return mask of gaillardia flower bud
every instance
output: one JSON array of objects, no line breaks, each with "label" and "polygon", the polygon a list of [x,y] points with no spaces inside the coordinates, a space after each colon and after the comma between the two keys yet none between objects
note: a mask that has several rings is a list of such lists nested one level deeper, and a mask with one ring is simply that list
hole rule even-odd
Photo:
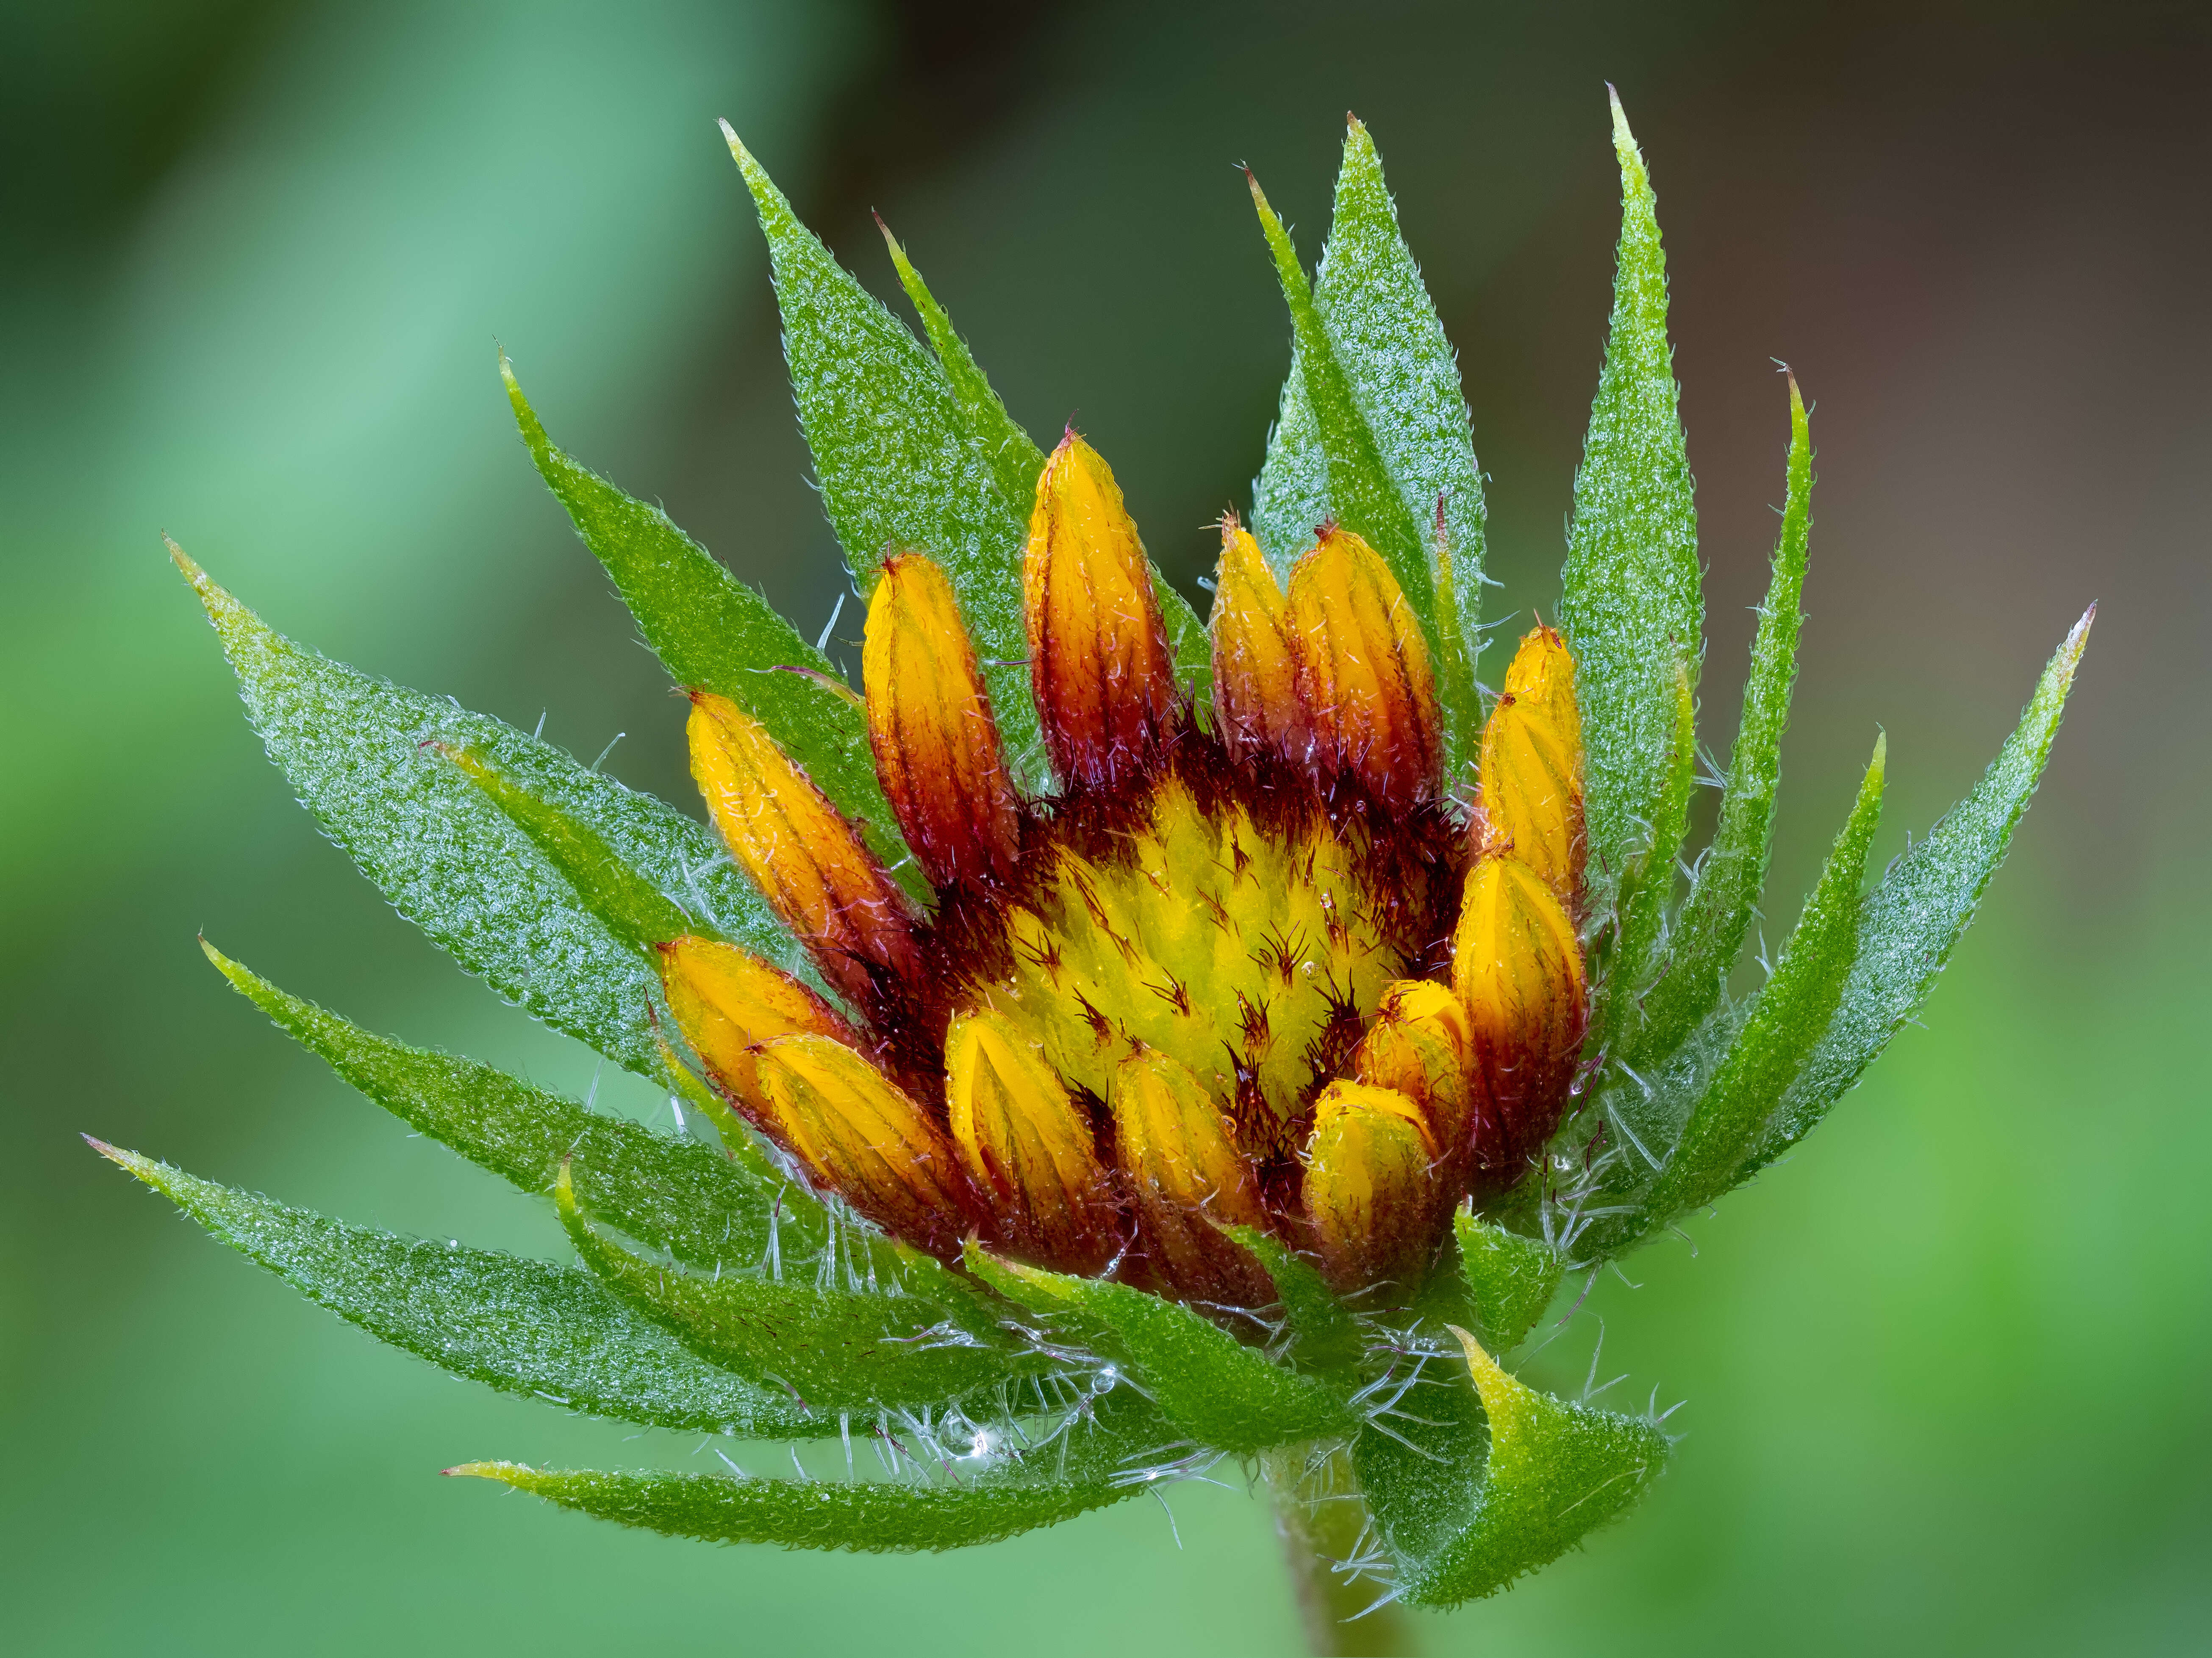
[{"label": "gaillardia flower bud", "polygon": [[1388,566],[1362,537],[1332,524],[1292,568],[1288,598],[1290,631],[1296,646],[1300,698],[1313,732],[1312,766],[1324,788],[1340,774],[1354,776],[1383,812],[1394,815],[1432,798],[1437,793],[1441,755],[1440,720],[1431,662],[1415,613]]},{"label": "gaillardia flower bud", "polygon": [[1422,1111],[1413,1100],[1392,1089],[1340,1081],[1331,1084],[1316,1103],[1315,1127],[1303,1183],[1305,1204],[1325,1274],[1338,1292],[1351,1297],[1419,1283],[1437,1242],[1431,1190],[1438,1161],[1438,1146]]},{"label": "gaillardia flower bud", "polygon": [[665,999],[684,1039],[700,1058],[712,1079],[753,1123],[768,1133],[756,1072],[756,1055],[765,1043],[794,1034],[818,1035],[851,1044],[858,1040],[842,1018],[816,993],[737,945],[688,935],[655,946]]},{"label": "gaillardia flower bud", "polygon": [[757,1060],[757,1077],[779,1136],[823,1185],[843,1196],[860,1213],[933,1253],[953,1254],[982,1212],[951,1140],[934,1116],[849,1048],[830,1037],[794,1034],[764,1045]]},{"label": "gaillardia flower bud", "polygon": [[1396,1604],[1446,1606],[1491,1594],[1556,1557],[1648,1490],[1670,1449],[1660,1421],[1545,1396],[1504,1369],[1571,1268],[1592,1273],[1749,1177],[1800,1139],[1917,1005],[1989,881],[2048,753],[2089,618],[2053,658],[2012,742],[1967,801],[1869,885],[1885,746],[1767,982],[1741,1001],[1729,990],[1761,896],[1809,533],[1810,428],[1793,380],[1786,510],[1709,857],[1684,858],[1696,765],[1702,570],[1663,314],[1666,285],[1650,176],[1615,104],[1625,216],[1613,332],[1577,483],[1555,627],[1527,632],[1492,696],[1480,683],[1484,487],[1452,354],[1397,227],[1371,137],[1352,122],[1320,284],[1253,180],[1250,191],[1292,331],[1290,374],[1248,519],[1223,515],[1209,619],[1156,575],[1107,461],[1071,428],[1048,457],[1011,418],[899,243],[888,244],[927,351],[807,233],[749,151],[730,141],[769,240],[787,351],[823,499],[867,610],[856,696],[832,659],[668,523],[556,450],[502,362],[527,447],[690,700],[690,761],[711,828],[514,729],[356,673],[281,640],[177,552],[224,641],[272,756],[394,902],[506,996],[665,1091],[674,1134],[360,1029],[209,952],[238,988],[410,1124],[553,1203],[577,1266],[404,1241],[318,1218],[100,1146],[216,1231],[381,1337],[481,1382],[645,1425],[791,1442],[801,1477],[544,1471],[499,1462],[461,1467],[589,1512],[696,1538],[862,1549],[956,1546],[1058,1521],[1239,1456],[1269,1485],[1316,1641],[1351,1617],[1385,1651]]},{"label": "gaillardia flower bud", "polygon": [[991,705],[950,583],[935,562],[916,553],[888,559],[868,610],[863,664],[871,745],[887,799],[924,871],[937,886],[1006,882],[1018,854],[1019,822],[1015,793],[1005,769]]},{"label": "gaillardia flower bud", "polygon": [[694,695],[689,731],[694,776],[732,856],[755,879],[776,916],[810,950],[828,981],[860,1005],[871,1005],[884,977],[917,969],[908,902],[859,837],[801,768],[783,753],[759,721],[721,696],[701,691]]},{"label": "gaillardia flower bud", "polygon": [[1484,730],[1480,751],[1480,800],[1490,836],[1546,880],[1564,903],[1577,903],[1585,857],[1580,723],[1575,698],[1573,660],[1559,633],[1540,626],[1524,637],[1506,673],[1502,694]]},{"label": "gaillardia flower bud", "polygon": [[1176,698],[1174,665],[1145,551],[1111,471],[1101,456],[1070,428],[1038,479],[1024,573],[1024,607],[1032,675],[1048,750],[1056,769],[1071,788],[1106,789],[1145,773],[1170,727]]}]

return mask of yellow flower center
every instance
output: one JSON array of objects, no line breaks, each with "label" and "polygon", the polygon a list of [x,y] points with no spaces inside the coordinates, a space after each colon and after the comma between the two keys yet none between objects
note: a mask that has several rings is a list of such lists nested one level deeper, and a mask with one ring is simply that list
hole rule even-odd
[{"label": "yellow flower center", "polygon": [[1369,836],[1361,826],[1334,827],[1320,812],[1285,811],[1271,822],[1233,794],[1208,805],[1189,780],[1172,775],[1153,789],[1132,822],[1071,827],[1042,852],[1034,884],[979,928],[995,967],[957,998],[960,1011],[992,1010],[1039,1047],[1067,1086],[1105,1101],[1115,1067],[1145,1048],[1171,1056],[1199,1079],[1235,1126],[1243,1151],[1262,1160],[1288,1153],[1316,1093],[1340,1072],[1393,981],[1418,973],[1439,941],[1436,915],[1420,914],[1419,891],[1382,890]]}]

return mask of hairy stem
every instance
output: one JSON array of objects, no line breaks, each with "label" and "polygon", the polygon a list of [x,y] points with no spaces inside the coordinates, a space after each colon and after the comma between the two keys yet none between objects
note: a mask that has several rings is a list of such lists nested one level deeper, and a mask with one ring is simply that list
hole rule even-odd
[{"label": "hairy stem", "polygon": [[1358,1491],[1347,1447],[1307,1441],[1263,1453],[1261,1464],[1310,1650],[1323,1658],[1411,1654],[1416,1650],[1412,1623],[1401,1606],[1376,1604],[1389,1593],[1387,1583],[1372,1576],[1340,1569],[1374,1546],[1366,1505]]}]

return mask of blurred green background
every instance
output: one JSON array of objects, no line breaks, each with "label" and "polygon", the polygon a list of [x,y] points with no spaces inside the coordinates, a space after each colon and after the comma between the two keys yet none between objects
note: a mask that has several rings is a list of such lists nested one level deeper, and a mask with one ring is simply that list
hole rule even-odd
[{"label": "blurred green background", "polygon": [[349,1094],[204,966],[194,932],[373,1027],[526,1068],[580,1093],[591,1057],[533,1029],[393,918],[292,803],[245,726],[215,644],[155,533],[165,528],[277,627],[340,658],[544,732],[684,801],[679,708],[523,453],[495,374],[495,340],[562,443],[679,520],[810,629],[828,618],[838,566],[790,416],[764,256],[713,125],[726,115],[792,197],[879,291],[893,288],[867,210],[880,210],[968,333],[1018,414],[1047,434],[1073,414],[1114,463],[1165,569],[1188,586],[1210,554],[1202,525],[1247,497],[1285,361],[1287,331],[1234,162],[1251,162],[1312,258],[1324,222],[1342,111],[1369,121],[1462,355],[1478,449],[1492,478],[1493,615],[1548,605],[1607,306],[1617,199],[1602,82],[1620,85],[1655,173],[1674,281],[1678,370],[1700,489],[1713,653],[1704,683],[1708,740],[1723,754],[1781,490],[1785,358],[1818,402],[1814,568],[1768,934],[1776,936],[1840,818],[1876,721],[1891,739],[1893,847],[1965,789],[2008,727],[2048,650],[2091,599],[2103,603],[2070,719],[2008,868],[1917,1028],[1791,1162],[1596,1286],[1535,1370],[1579,1382],[1601,1321],[1604,1370],[1656,1386],[1688,1432],[1675,1467],[1640,1514],[1510,1594],[1437,1622],[1433,1651],[2201,1651],[2212,1618],[2212,1176],[2203,827],[2211,774],[2202,7],[1042,4],[11,3],[0,14],[0,1643],[15,1652],[1286,1652],[1297,1643],[1264,1509],[1241,1489],[1193,1486],[990,1550],[942,1558],[809,1558],[629,1534],[433,1472],[478,1455],[539,1461],[684,1461],[690,1440],[621,1430],[490,1395],[375,1345],[200,1236],[88,1152],[88,1130],[202,1173],[376,1224],[560,1254],[550,1218]]}]

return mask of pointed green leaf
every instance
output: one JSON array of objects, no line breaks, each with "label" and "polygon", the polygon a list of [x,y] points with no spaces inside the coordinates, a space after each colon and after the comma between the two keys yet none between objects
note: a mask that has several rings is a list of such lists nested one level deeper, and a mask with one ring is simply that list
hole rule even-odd
[{"label": "pointed green leaf", "polygon": [[1565,1260],[1545,1242],[1486,1222],[1463,1209],[1453,1217],[1466,1289],[1479,1317],[1480,1334],[1486,1347],[1505,1354],[1521,1343],[1547,1307],[1565,1271]]},{"label": "pointed green leaf", "polygon": [[1065,1317],[1083,1337],[1127,1360],[1132,1381],[1146,1392],[1181,1430],[1211,1448],[1244,1454],[1295,1440],[1346,1431],[1352,1421],[1344,1398],[1319,1380],[1271,1362],[1188,1308],[1127,1285],[1068,1276],[992,1257],[971,1244],[967,1254],[970,1269],[991,1286],[1035,1313]]},{"label": "pointed green leaf", "polygon": [[[1392,567],[1428,625],[1447,715],[1449,775],[1471,756],[1476,707],[1472,671],[1479,648],[1486,510],[1457,364],[1416,262],[1403,239],[1376,149],[1364,125],[1349,121],[1328,240],[1310,295],[1310,309],[1335,371],[1322,366],[1322,398],[1312,396],[1303,339],[1294,318],[1294,360],[1282,392],[1279,417],[1254,495],[1255,531],[1279,569],[1311,541],[1314,526],[1334,513],[1368,535],[1330,491],[1330,457],[1349,457],[1360,448],[1356,428],[1328,400],[1340,377],[1402,517],[1397,534],[1411,534],[1419,568]],[[1431,613],[1431,563],[1439,556],[1449,566],[1449,598],[1439,576]],[[1320,410],[1343,435],[1325,446]],[[1441,534],[1427,535],[1442,503]]]},{"label": "pointed green leaf", "polygon": [[2043,772],[2095,613],[2093,604],[2049,662],[2019,725],[1975,789],[1938,823],[1925,838],[1896,861],[1862,905],[1856,920],[1855,954],[1836,1011],[1752,1153],[1746,1174],[1771,1161],[1809,1131],[1830,1105],[1852,1086],[1895,1032],[1917,1011],[1956,943],[1972,920]]},{"label": "pointed green leaf", "polygon": [[[1014,1351],[980,1298],[969,1294],[917,1294],[905,1275],[855,1237],[853,1248],[836,1247],[817,1267],[785,1278],[774,1260],[746,1272],[704,1274],[646,1258],[618,1242],[581,1218],[565,1169],[553,1188],[564,1225],[586,1266],[618,1297],[707,1361],[764,1385],[787,1388],[816,1411],[931,1404],[991,1388],[1048,1368],[1038,1357]],[[915,1279],[940,1291],[943,1279],[917,1266]]]},{"label": "pointed green leaf", "polygon": [[659,987],[642,956],[593,914],[531,838],[429,742],[472,749],[533,794],[587,827],[677,908],[776,961],[790,959],[793,947],[746,878],[732,865],[703,826],[649,796],[632,791],[498,721],[324,659],[275,633],[173,546],[173,556],[200,596],[239,680],[250,719],[303,803],[398,910],[459,962],[528,1011],[648,1078],[666,1075],[651,1014]]},{"label": "pointed green leaf", "polygon": [[1357,1479],[1381,1538],[1404,1576],[1418,1574],[1451,1543],[1479,1508],[1490,1444],[1489,1424],[1466,1367],[1444,1354],[1431,1354],[1397,1409],[1365,1424],[1352,1444]]},{"label": "pointed green leaf", "polygon": [[926,551],[945,568],[976,644],[1012,767],[1019,781],[1036,790],[1045,780],[1036,711],[1030,692],[1020,573],[1030,503],[1006,498],[985,454],[969,440],[968,422],[948,375],[897,319],[848,273],[799,219],[763,170],[726,125],[725,133],[755,203],[769,250],[792,381],[825,509],[863,598],[871,592],[886,555],[902,549]]},{"label": "pointed green leaf", "polygon": [[1254,179],[1250,188],[1292,323],[1297,366],[1304,381],[1327,481],[1327,511],[1322,514],[1363,536],[1389,563],[1435,646],[1431,584],[1418,518],[1410,511],[1392,481],[1315,301],[1290,236]]},{"label": "pointed green leaf", "polygon": [[876,778],[862,703],[836,677],[833,664],[751,587],[740,581],[656,507],[635,500],[585,468],[550,442],[502,354],[500,368],[523,437],[541,474],[568,511],[582,540],[604,565],[643,635],[678,685],[724,695],[761,721],[840,811],[862,825],[886,867],[900,866],[907,855]]},{"label": "pointed green leaf", "polygon": [[202,941],[204,951],[237,989],[349,1083],[407,1123],[528,1193],[550,1193],[565,1158],[576,1158],[576,1199],[584,1212],[685,1262],[705,1268],[757,1266],[774,1250],[794,1262],[820,1253],[828,1245],[830,1225],[820,1205],[769,1165],[747,1139],[738,1142],[728,1157],[697,1142],[664,1136],[624,1119],[601,1114],[478,1063],[413,1048],[376,1035],[262,979]]},{"label": "pointed green leaf", "polygon": [[1273,1236],[1254,1227],[1224,1225],[1218,1229],[1259,1260],[1275,1285],[1291,1341],[1291,1356],[1302,1365],[1319,1370],[1342,1372],[1357,1366],[1366,1347],[1358,1322],[1328,1287],[1316,1267]]},{"label": "pointed green leaf", "polygon": [[977,1473],[953,1473],[944,1484],[860,1480],[737,1478],[717,1474],[540,1470],[507,1462],[473,1462],[445,1471],[450,1474],[491,1479],[586,1514],[668,1534],[718,1542],[769,1543],[787,1547],[864,1552],[939,1551],[993,1542],[1128,1498],[1148,1488],[1141,1479],[1118,1478],[1123,1462],[1158,1442],[1158,1419],[1138,1401],[1116,1396],[1093,1406],[1091,1420],[1072,1423],[1063,1435],[1000,1468]]},{"label": "pointed green leaf", "polygon": [[1668,775],[1676,704],[1676,664],[1687,664],[1693,687],[1702,650],[1702,604],[1692,489],[1667,331],[1667,286],[1654,195],[1644,163],[1616,96],[1613,100],[1614,140],[1623,179],[1623,221],[1609,339],[1575,489],[1559,618],[1577,661],[1577,688],[1584,744],[1589,890],[1593,913],[1603,916],[1632,857],[1648,847],[1656,868],[1669,868],[1680,847],[1654,833],[1652,817]]},{"label": "pointed green leaf", "polygon": [[542,1262],[364,1229],[198,1179],[173,1167],[93,1140],[94,1149],[170,1199],[213,1235],[259,1263],[315,1301],[383,1340],[456,1374],[507,1392],[533,1395],[597,1414],[651,1425],[777,1438],[814,1436],[836,1429],[797,1410],[780,1390],[771,1394],[702,1363],[607,1295],[587,1273]]},{"label": "pointed green leaf", "polygon": [[[1402,1492],[1369,1492],[1378,1521],[1399,1560],[1403,1598],[1412,1604],[1445,1606],[1492,1594],[1565,1552],[1594,1529],[1626,1510],[1648,1490],[1663,1467],[1669,1448],[1665,1436],[1651,1424],[1542,1394],[1505,1373],[1468,1333],[1458,1331],[1488,1424],[1488,1455],[1478,1481],[1439,1471],[1418,1526],[1408,1526]],[[1418,1540],[1431,1546],[1410,1549],[1398,1540]]]},{"label": "pointed green leaf", "polygon": [[538,849],[568,883],[578,900],[618,938],[637,949],[692,934],[715,936],[711,926],[693,918],[617,855],[604,837],[586,823],[502,774],[480,751],[435,744]]},{"label": "pointed green leaf", "polygon": [[1666,932],[1668,902],[1677,885],[1675,854],[1684,838],[1695,780],[1695,702],[1688,665],[1678,660],[1674,680],[1673,720],[1666,762],[1650,813],[1651,833],[1647,848],[1632,859],[1620,884],[1616,909],[1619,925],[1607,949],[1596,1023],[1600,1048],[1615,1053],[1632,1043],[1640,1016],[1641,993],[1649,986]]},{"label": "pointed green leaf", "polygon": [[1850,966],[1868,848],[1879,822],[1886,768],[1886,736],[1878,740],[1854,806],[1774,969],[1705,1097],[1693,1108],[1681,1137],[1644,1202],[1647,1228],[1710,1201],[1735,1184],[1746,1154],[1836,1011]]},{"label": "pointed green leaf", "polygon": [[1005,501],[1025,508],[1031,504],[1046,457],[1030,434],[1013,420],[941,305],[938,302],[901,244],[878,216],[877,224],[885,241],[902,288],[921,318],[927,339],[947,379],[968,435],[983,458]]},{"label": "pointed green leaf", "polygon": [[1791,430],[1786,470],[1786,501],[1766,598],[1760,609],[1741,719],[1734,744],[1713,839],[1702,860],[1668,945],[1666,971],[1644,999],[1643,1024],[1635,1039],[1635,1058],[1664,1054],[1676,1048],[1718,1003],[1747,935],[1765,881],[1778,780],[1780,744],[1790,707],[1802,616],[1800,604],[1808,562],[1812,455],[1807,411],[1793,374],[1789,380]]},{"label": "pointed green leaf", "polygon": [[[1025,515],[1030,512],[1046,456],[1011,415],[898,240],[879,217],[878,221],[903,288],[923,323],[925,334],[949,380],[969,439],[986,460],[1003,496]],[[1188,600],[1147,557],[1170,640],[1177,683],[1190,688],[1198,708],[1211,707],[1212,667],[1210,635]]]}]

